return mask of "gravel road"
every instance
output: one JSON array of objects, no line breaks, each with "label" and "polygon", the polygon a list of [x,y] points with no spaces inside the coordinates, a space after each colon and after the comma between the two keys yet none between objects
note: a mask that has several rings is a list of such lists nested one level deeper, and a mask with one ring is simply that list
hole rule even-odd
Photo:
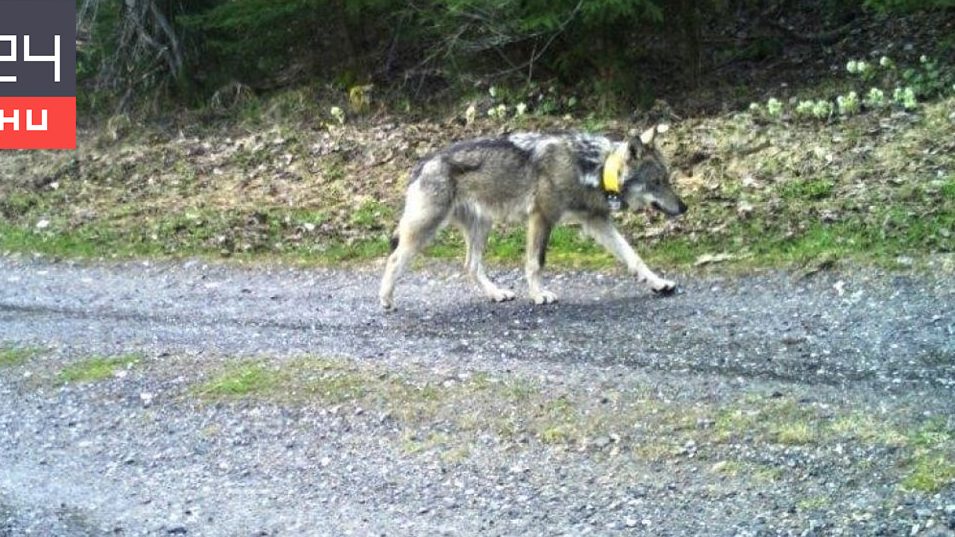
[{"label": "gravel road", "polygon": [[[0,536],[151,535],[248,536],[318,535],[955,535],[955,463],[950,449],[955,443],[955,281],[950,274],[900,273],[861,268],[822,272],[802,279],[781,271],[739,276],[679,276],[681,293],[661,299],[618,273],[566,272],[550,275],[550,287],[562,300],[554,306],[485,303],[453,266],[430,265],[407,276],[396,289],[398,312],[383,314],[375,298],[379,268],[331,269],[216,265],[202,261],[101,263],[54,262],[22,257],[0,257],[0,349],[35,349],[35,357],[0,369]],[[372,385],[392,372],[439,390],[430,417],[398,417],[391,396],[336,402],[269,397],[208,398],[194,387],[250,357],[280,369],[303,357],[330,357],[370,374]],[[62,382],[61,369],[92,356],[138,355],[135,364],[97,382]],[[531,386],[500,404],[461,391],[478,379],[503,387]],[[533,429],[556,396],[575,405],[571,419]],[[494,270],[498,282],[523,293],[520,270]],[[509,427],[485,430],[460,417],[473,414],[480,424],[503,412]],[[930,485],[912,485],[925,469],[936,478]]]}]

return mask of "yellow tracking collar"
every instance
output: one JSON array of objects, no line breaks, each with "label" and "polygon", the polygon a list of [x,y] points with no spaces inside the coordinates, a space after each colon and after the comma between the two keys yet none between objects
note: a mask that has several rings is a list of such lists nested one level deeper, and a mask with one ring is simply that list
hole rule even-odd
[{"label": "yellow tracking collar", "polygon": [[622,144],[608,156],[603,166],[602,187],[608,193],[619,194],[621,190],[620,187],[620,173],[624,163],[627,149],[626,144]]}]

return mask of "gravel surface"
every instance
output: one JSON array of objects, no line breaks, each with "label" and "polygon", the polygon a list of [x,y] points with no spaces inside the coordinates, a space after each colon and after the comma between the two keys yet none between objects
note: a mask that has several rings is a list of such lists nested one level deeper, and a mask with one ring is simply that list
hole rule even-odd
[{"label": "gravel surface", "polygon": [[[210,265],[202,261],[86,265],[0,256],[0,348],[35,350],[30,358],[0,368],[0,536],[147,535],[271,536],[295,535],[955,535],[955,465],[955,283],[950,274],[887,273],[869,268],[826,272],[801,279],[780,271],[741,276],[681,276],[681,293],[662,299],[616,273],[565,272],[549,277],[560,304],[485,303],[453,266],[429,265],[398,282],[396,312],[384,315],[376,304],[378,268],[320,269]],[[255,396],[211,397],[195,388],[251,358],[281,371],[305,357],[328,358],[365,383],[361,398],[293,397],[297,383]],[[94,357],[132,355],[136,362],[99,381],[64,381],[62,369]],[[524,293],[520,270],[494,270],[498,282]],[[405,401],[394,376],[430,394]],[[930,486],[912,484],[925,467],[935,478]]]}]

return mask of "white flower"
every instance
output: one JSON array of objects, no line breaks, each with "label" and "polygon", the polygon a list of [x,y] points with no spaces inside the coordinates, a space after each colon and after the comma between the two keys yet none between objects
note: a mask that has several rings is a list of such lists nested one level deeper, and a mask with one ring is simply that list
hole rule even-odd
[{"label": "white flower", "polygon": [[878,108],[884,106],[885,102],[885,98],[884,93],[881,89],[873,87],[869,91],[866,96],[864,102],[865,105],[870,108]]},{"label": "white flower", "polygon": [[795,109],[796,114],[800,116],[807,116],[812,115],[814,104],[811,100],[804,101],[800,101],[797,105]]},{"label": "white flower", "polygon": [[860,108],[857,92],[851,91],[848,95],[844,96],[841,95],[837,97],[837,106],[841,115],[851,115],[857,113]]},{"label": "white flower", "polygon": [[929,62],[929,58],[925,55],[921,55],[919,60],[920,62],[920,63],[924,64]]},{"label": "white flower", "polygon": [[330,113],[335,120],[340,124],[344,124],[345,120],[345,115],[342,109],[338,106],[334,106],[330,108]]},{"label": "white flower", "polygon": [[522,116],[526,113],[527,106],[525,103],[521,102],[515,106],[515,115],[518,116]]},{"label": "white flower", "polygon": [[473,103],[468,106],[465,112],[465,116],[466,124],[470,125],[475,120],[476,112],[476,108]]},{"label": "white flower", "polygon": [[893,93],[893,100],[907,110],[911,110],[917,108],[917,99],[914,90],[910,87],[901,88],[897,87]]},{"label": "white flower", "polygon": [[772,117],[777,117],[781,115],[782,109],[782,103],[778,100],[774,98],[770,98],[767,102],[767,113]]},{"label": "white flower", "polygon": [[853,60],[850,60],[846,65],[846,69],[850,74],[854,74],[859,71],[858,70],[858,65],[857,61]]},{"label": "white flower", "polygon": [[819,100],[813,104],[812,111],[813,116],[819,119],[825,119],[829,117],[832,113],[833,108],[832,103],[827,100]]},{"label": "white flower", "polygon": [[494,86],[490,86],[488,91],[490,96],[493,98],[497,98],[497,88]]},{"label": "white flower", "polygon": [[880,59],[879,63],[881,67],[886,68],[891,68],[894,64],[892,60],[887,56],[883,55]]}]

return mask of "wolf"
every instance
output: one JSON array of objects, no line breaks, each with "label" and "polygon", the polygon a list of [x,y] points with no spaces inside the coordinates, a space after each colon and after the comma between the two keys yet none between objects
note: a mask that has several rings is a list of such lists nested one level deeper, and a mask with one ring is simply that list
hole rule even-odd
[{"label": "wolf", "polygon": [[525,274],[531,300],[538,305],[556,302],[558,296],[544,288],[541,277],[549,235],[560,221],[573,221],[624,264],[628,271],[657,293],[671,294],[677,284],[654,273],[613,225],[610,213],[625,207],[636,209],[649,206],[670,216],[682,215],[688,208],[671,186],[669,169],[654,143],[657,133],[666,131],[662,124],[623,141],[593,134],[519,132],[492,138],[480,138],[460,141],[418,162],[412,171],[403,212],[391,242],[392,251],[387,260],[379,291],[380,305],[386,310],[392,309],[395,283],[414,255],[423,249],[441,227],[450,222],[461,230],[466,242],[465,270],[492,302],[513,300],[516,294],[491,282],[481,260],[494,221],[527,222]]}]

